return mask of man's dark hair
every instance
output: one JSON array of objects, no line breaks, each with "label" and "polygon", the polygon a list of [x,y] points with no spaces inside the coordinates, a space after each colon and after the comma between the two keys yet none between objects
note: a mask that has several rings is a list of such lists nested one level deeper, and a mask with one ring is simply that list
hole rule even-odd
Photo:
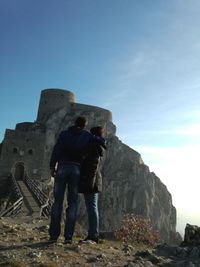
[{"label": "man's dark hair", "polygon": [[82,129],[85,128],[85,127],[87,123],[87,118],[83,116],[79,117],[75,120],[75,126],[82,128]]}]

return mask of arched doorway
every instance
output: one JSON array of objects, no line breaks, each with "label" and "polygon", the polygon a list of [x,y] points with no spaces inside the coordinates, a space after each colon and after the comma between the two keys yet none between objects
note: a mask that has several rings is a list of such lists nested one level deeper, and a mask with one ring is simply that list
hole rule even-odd
[{"label": "arched doorway", "polygon": [[24,178],[24,164],[23,163],[20,163],[16,164],[15,170],[15,174],[13,175],[15,175],[15,179],[18,180],[23,180]]}]

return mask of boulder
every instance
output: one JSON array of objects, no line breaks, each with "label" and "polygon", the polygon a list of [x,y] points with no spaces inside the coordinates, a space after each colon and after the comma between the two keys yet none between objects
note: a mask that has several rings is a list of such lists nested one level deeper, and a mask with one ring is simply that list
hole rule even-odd
[{"label": "boulder", "polygon": [[200,244],[200,227],[199,227],[195,225],[193,225],[187,224],[185,228],[185,231],[184,240],[182,244],[184,246],[199,246]]}]

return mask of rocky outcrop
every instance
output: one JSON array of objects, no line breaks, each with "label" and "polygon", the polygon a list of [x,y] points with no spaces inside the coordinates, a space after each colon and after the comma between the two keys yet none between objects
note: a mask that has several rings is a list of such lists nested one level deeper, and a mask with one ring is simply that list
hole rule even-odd
[{"label": "rocky outcrop", "polygon": [[199,267],[200,265],[200,247],[189,247],[171,246],[164,244],[158,246],[154,249],[150,249],[136,252],[132,260],[129,260],[129,262],[123,266],[126,267],[144,267],[142,266],[151,267],[157,266],[168,267]]},{"label": "rocky outcrop", "polygon": [[187,224],[185,230],[184,240],[182,244],[182,246],[200,246],[200,227],[199,227],[195,225],[193,225]]},{"label": "rocky outcrop", "polygon": [[[106,231],[112,231],[118,228],[124,214],[131,213],[136,215],[140,215],[151,220],[153,227],[160,231],[161,240],[170,243],[176,243],[176,210],[172,204],[172,198],[166,187],[154,173],[150,172],[148,167],[143,162],[140,154],[121,142],[116,136],[113,136],[108,139],[107,144],[108,149],[105,157],[102,161],[103,191],[100,195],[100,212],[101,230]],[[82,211],[81,222],[85,212],[81,206],[80,213]]]},{"label": "rocky outcrop", "polygon": [[[100,209],[100,223],[101,231],[109,232],[115,230],[119,225],[124,214],[129,213],[133,213],[136,215],[141,215],[148,219],[150,219],[155,229],[160,231],[161,240],[169,243],[176,242],[176,210],[172,204],[172,198],[166,187],[156,175],[149,171],[149,167],[145,165],[139,153],[128,146],[121,142],[115,134],[116,130],[116,126],[110,121],[106,121],[100,112],[94,115],[92,112],[85,113],[85,106],[82,107],[78,114],[72,110],[66,113],[66,109],[63,108],[52,114],[45,123],[46,129],[45,159],[43,168],[44,172],[43,177],[48,176],[48,164],[53,145],[55,144],[58,134],[72,124],[77,116],[86,115],[89,122],[88,129],[93,125],[101,125],[105,128],[107,144],[107,149],[105,157],[101,160],[101,168],[103,179],[103,191],[100,195],[100,199],[99,203]],[[83,201],[82,200],[79,210],[78,221],[84,225],[86,221],[86,213]]]}]

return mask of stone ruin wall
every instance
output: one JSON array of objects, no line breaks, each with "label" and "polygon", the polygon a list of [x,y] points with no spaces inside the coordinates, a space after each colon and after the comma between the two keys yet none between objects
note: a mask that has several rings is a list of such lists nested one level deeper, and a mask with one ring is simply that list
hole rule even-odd
[{"label": "stone ruin wall", "polygon": [[3,143],[0,164],[0,170],[1,176],[6,175],[10,173],[15,174],[15,169],[16,165],[22,163],[25,169],[25,172],[28,176],[36,179],[41,176],[42,170],[41,162],[43,162],[44,156],[43,144],[44,144],[45,135],[37,132],[26,131],[12,130],[7,129],[5,135]]},{"label": "stone ruin wall", "polygon": [[[15,131],[8,129],[4,142],[10,142],[13,140],[13,145],[19,145],[21,149],[25,152],[23,156],[17,156],[12,154],[10,148],[4,143],[3,148],[2,155],[7,155],[3,161],[8,163],[8,169],[12,168],[12,163],[18,160],[24,160],[29,175],[33,178],[39,179],[45,184],[50,177],[49,168],[49,161],[52,149],[60,132],[66,129],[74,123],[75,118],[83,115],[88,117],[89,122],[88,129],[95,125],[102,125],[105,129],[108,148],[106,154],[101,163],[101,167],[103,178],[103,191],[100,195],[100,212],[101,230],[106,231],[111,231],[117,228],[122,218],[123,214],[128,213],[140,214],[147,218],[151,219],[155,228],[160,230],[162,239],[168,242],[173,239],[176,232],[176,211],[172,204],[172,198],[166,187],[155,174],[150,172],[148,167],[143,162],[139,153],[121,142],[115,134],[116,128],[112,121],[112,115],[110,111],[100,108],[92,106],[75,103],[75,97],[73,93],[55,89],[42,90],[37,119],[32,125],[24,124],[19,124]],[[86,219],[83,200],[79,209],[79,222],[85,224]],[[34,159],[25,153],[30,146],[24,141],[27,139],[32,139],[31,147],[33,145],[35,150],[34,155]],[[38,169],[37,174],[33,175],[33,169]],[[65,101],[60,103],[63,93]],[[55,98],[56,94],[58,97],[57,102]],[[8,151],[3,151],[8,148]],[[0,168],[2,163],[1,159]]]}]

